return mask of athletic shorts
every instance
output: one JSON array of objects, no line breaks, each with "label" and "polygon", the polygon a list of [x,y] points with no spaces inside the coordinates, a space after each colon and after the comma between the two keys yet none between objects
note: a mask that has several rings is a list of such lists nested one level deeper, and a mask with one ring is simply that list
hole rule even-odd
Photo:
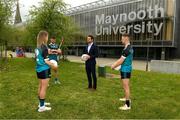
[{"label": "athletic shorts", "polygon": [[130,79],[131,77],[131,72],[120,72],[121,74],[121,79]]},{"label": "athletic shorts", "polygon": [[41,72],[37,72],[37,75],[38,79],[44,79],[51,78],[51,73],[50,69],[46,69],[48,70],[45,70]]}]

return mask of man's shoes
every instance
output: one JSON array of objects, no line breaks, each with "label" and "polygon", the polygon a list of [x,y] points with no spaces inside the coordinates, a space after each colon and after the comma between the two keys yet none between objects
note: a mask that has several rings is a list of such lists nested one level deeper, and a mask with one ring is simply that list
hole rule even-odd
[{"label": "man's shoes", "polygon": [[96,89],[92,88],[88,88],[90,87],[86,88],[91,91],[96,91]]},{"label": "man's shoes", "polygon": [[85,88],[88,90],[89,90],[93,89],[90,87]]},{"label": "man's shoes", "polygon": [[96,91],[96,89],[94,88],[92,88],[91,91]]},{"label": "man's shoes", "polygon": [[130,110],[131,109],[130,105],[129,108],[126,103],[124,106],[118,108],[121,110]]},{"label": "man's shoes", "polygon": [[41,106],[43,107],[39,107],[38,112],[43,112],[52,110],[51,109],[51,107]]}]

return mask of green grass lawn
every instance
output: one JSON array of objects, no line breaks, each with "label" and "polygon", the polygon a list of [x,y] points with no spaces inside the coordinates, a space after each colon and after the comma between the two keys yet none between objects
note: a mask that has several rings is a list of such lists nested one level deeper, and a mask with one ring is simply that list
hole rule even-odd
[{"label": "green grass lawn", "polygon": [[[52,110],[47,112],[42,113],[38,113],[37,110],[38,100],[37,95],[38,81],[36,77],[34,60],[30,59],[20,59],[9,59],[7,64],[0,64],[6,66],[6,70],[1,68],[0,75],[0,119],[14,119],[12,118],[21,119],[64,119],[82,119],[86,118],[95,119],[104,118],[111,119],[109,118],[118,119],[127,119],[135,118],[133,119],[144,118],[166,118],[170,119],[173,118],[180,119],[180,75],[164,74],[160,73],[137,71],[133,71],[131,82],[132,110],[128,111],[122,111],[118,110],[119,105],[120,106],[124,104],[117,99],[123,96],[123,91],[119,79],[112,79],[98,78],[98,88],[96,92],[91,91],[87,90],[87,80],[85,72],[84,65],[78,63],[64,62],[60,63],[60,77],[62,84],[60,85],[54,85],[52,80],[50,81],[50,85],[48,89],[47,97],[46,101],[51,103]],[[107,72],[118,74],[118,71],[112,71],[108,68]]]}]

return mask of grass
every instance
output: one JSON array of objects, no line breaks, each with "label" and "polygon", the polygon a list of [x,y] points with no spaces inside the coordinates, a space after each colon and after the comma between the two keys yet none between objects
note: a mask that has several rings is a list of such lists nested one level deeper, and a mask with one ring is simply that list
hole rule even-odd
[{"label": "grass", "polygon": [[[60,63],[60,77],[62,84],[60,85],[54,85],[51,79],[50,84],[48,90],[46,102],[51,102],[52,110],[48,112],[40,113],[37,112],[38,99],[37,98],[37,92],[38,82],[34,68],[35,68],[35,62],[31,59],[21,59],[9,59],[6,65],[6,69],[2,69],[0,72],[0,119],[68,119],[83,119],[87,118],[94,119],[136,119],[145,119],[149,118],[156,119],[180,119],[180,101],[180,75],[166,74],[150,72],[137,71],[133,71],[131,82],[132,110],[128,111],[122,111],[118,110],[119,105],[120,106],[124,104],[119,101],[119,97],[123,96],[123,91],[119,79],[112,79],[98,78],[98,88],[96,92],[93,92],[86,89],[87,85],[87,80],[85,72],[84,65],[78,63],[64,62]],[[111,71],[109,67],[107,70],[110,73],[118,74],[118,71]]]}]

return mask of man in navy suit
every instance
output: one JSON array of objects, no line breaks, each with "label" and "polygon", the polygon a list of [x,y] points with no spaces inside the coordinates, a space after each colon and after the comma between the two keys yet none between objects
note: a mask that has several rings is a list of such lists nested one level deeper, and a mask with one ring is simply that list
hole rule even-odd
[{"label": "man in navy suit", "polygon": [[[97,82],[96,71],[96,57],[98,57],[98,48],[94,43],[94,37],[92,35],[88,35],[87,38],[87,43],[88,45],[86,46],[84,50],[84,54],[87,54],[88,55],[87,58],[88,59],[85,63],[86,71],[88,79],[88,89],[91,89],[96,90],[97,86]],[[93,85],[92,82],[92,77],[93,79]]]}]

